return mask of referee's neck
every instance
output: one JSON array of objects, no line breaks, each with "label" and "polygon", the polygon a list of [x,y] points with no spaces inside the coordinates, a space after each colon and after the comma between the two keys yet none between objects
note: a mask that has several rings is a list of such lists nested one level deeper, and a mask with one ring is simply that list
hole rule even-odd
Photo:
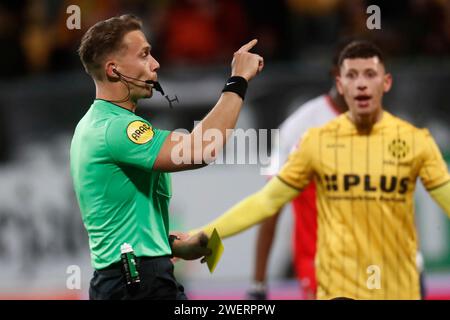
[{"label": "referee's neck", "polygon": [[130,101],[122,102],[116,100],[112,100],[102,96],[96,96],[96,98],[94,99],[103,100],[109,102],[120,107],[128,110],[134,113],[135,113],[136,107],[137,106]]},{"label": "referee's neck", "polygon": [[134,113],[136,109],[137,105],[137,101],[131,98],[129,92],[127,91],[120,90],[120,88],[105,88],[105,86],[99,83],[96,83],[96,99],[104,100],[119,106],[125,109],[129,110]]}]

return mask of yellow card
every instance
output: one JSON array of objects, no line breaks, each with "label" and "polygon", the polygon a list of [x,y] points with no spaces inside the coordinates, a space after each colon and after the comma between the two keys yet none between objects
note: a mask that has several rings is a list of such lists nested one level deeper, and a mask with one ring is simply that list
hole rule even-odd
[{"label": "yellow card", "polygon": [[224,247],[219,235],[216,229],[214,229],[210,238],[208,242],[207,246],[212,252],[206,259],[207,264],[211,274],[212,273],[213,273],[220,259],[224,249]]}]

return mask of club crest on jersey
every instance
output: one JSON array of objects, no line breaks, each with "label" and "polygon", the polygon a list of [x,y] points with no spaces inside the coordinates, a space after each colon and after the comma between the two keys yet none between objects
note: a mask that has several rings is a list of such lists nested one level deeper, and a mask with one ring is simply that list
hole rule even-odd
[{"label": "club crest on jersey", "polygon": [[408,154],[410,149],[405,140],[399,139],[395,139],[389,144],[388,149],[391,155],[395,158],[400,159],[398,160],[405,158],[407,154]]},{"label": "club crest on jersey", "polygon": [[146,123],[142,121],[137,120],[130,123],[127,128],[127,135],[129,139],[133,142],[137,144],[144,144],[148,142],[153,138],[154,134],[152,127],[150,126]]}]

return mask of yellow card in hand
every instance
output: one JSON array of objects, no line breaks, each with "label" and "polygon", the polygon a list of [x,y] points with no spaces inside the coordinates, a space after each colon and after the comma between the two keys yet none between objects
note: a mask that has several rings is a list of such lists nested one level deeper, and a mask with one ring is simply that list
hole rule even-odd
[{"label": "yellow card in hand", "polygon": [[224,249],[224,247],[221,240],[219,235],[216,229],[214,229],[210,238],[208,242],[207,247],[212,251],[211,255],[207,256],[206,259],[207,264],[211,274],[212,273],[213,273],[220,259]]}]

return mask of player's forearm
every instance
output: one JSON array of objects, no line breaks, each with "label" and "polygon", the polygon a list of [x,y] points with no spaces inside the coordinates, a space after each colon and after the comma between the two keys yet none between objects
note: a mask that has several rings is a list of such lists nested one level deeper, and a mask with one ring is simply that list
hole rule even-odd
[{"label": "player's forearm", "polygon": [[216,228],[221,238],[225,238],[241,232],[271,216],[277,213],[283,205],[293,199],[299,192],[299,191],[283,183],[278,178],[274,178],[260,191],[248,197],[233,207],[211,223],[197,230],[191,231],[190,235],[202,229],[209,237]]},{"label": "player's forearm", "polygon": [[445,184],[431,191],[430,190],[430,194],[433,198],[441,207],[447,214],[450,218],[450,181]]},{"label": "player's forearm", "polygon": [[191,133],[191,141],[195,141],[195,143],[191,143],[193,157],[198,160],[201,157],[202,162],[211,162],[222,149],[229,137],[231,131],[236,125],[243,102],[242,98],[238,94],[231,92],[223,92],[215,106],[200,123],[198,123]]},{"label": "player's forearm", "polygon": [[275,215],[271,217],[262,223],[259,229],[257,238],[256,247],[255,264],[254,277],[254,281],[259,282],[265,282],[266,276],[267,265],[269,258],[278,219],[280,212],[279,210]]},{"label": "player's forearm", "polygon": [[241,232],[258,223],[276,212],[278,208],[267,206],[265,206],[265,199],[262,199],[259,193],[256,193],[243,200],[211,223],[201,228],[209,237],[215,228],[223,239]]}]

